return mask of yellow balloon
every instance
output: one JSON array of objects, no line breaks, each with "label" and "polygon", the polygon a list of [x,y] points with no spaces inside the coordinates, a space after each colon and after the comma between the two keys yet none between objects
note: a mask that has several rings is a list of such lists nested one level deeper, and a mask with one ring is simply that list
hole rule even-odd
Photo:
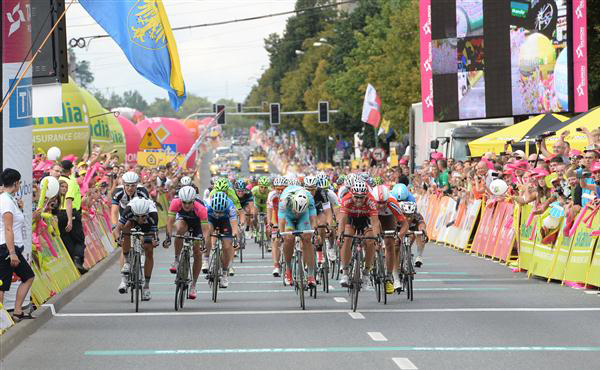
[{"label": "yellow balloon", "polygon": [[553,71],[556,60],[556,53],[551,41],[548,37],[540,33],[534,33],[526,37],[526,38],[519,50],[519,67],[520,73],[524,76],[530,76],[538,67],[542,73],[542,77],[546,78],[549,72]]}]

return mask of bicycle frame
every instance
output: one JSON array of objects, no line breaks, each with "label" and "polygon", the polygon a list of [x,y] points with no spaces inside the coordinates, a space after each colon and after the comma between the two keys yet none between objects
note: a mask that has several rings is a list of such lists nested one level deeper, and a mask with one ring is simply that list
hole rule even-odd
[{"label": "bicycle frame", "polygon": [[192,272],[191,259],[193,244],[194,241],[204,242],[204,238],[200,237],[193,237],[188,234],[184,235],[175,235],[174,238],[179,238],[183,239],[183,246],[179,258],[179,263],[175,280],[176,289],[175,292],[175,310],[177,311],[183,307],[185,299],[187,299],[187,294],[190,284],[193,280]]},{"label": "bicycle frame", "polygon": [[[296,291],[299,295],[301,308],[305,311],[305,301],[304,292],[305,288],[304,275],[304,269],[303,252],[302,247],[303,243],[301,237],[304,234],[313,234],[315,230],[307,230],[303,231],[294,231],[284,232],[280,233],[281,236],[292,235],[294,236],[294,255],[295,263],[293,263],[293,274],[294,286]],[[316,287],[313,292],[316,299]]]}]

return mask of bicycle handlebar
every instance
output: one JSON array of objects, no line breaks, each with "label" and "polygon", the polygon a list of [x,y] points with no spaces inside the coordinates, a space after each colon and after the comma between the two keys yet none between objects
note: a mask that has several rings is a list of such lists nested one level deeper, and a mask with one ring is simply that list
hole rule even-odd
[{"label": "bicycle handlebar", "polygon": [[350,238],[364,240],[378,240],[378,237],[372,237],[360,235],[351,235],[343,233],[342,236],[344,238]]},{"label": "bicycle handlebar", "polygon": [[204,241],[204,237],[195,237],[184,235],[174,235],[171,237],[175,238],[179,238],[187,240],[202,241]]},{"label": "bicycle handlebar", "polygon": [[314,230],[305,230],[303,231],[293,231],[281,232],[280,235],[283,236],[289,235],[298,236],[305,234],[313,234],[314,232]]},{"label": "bicycle handlebar", "polygon": [[146,233],[139,231],[133,231],[129,232],[121,231],[122,235],[139,236],[152,236],[156,234],[154,232],[150,232]]}]

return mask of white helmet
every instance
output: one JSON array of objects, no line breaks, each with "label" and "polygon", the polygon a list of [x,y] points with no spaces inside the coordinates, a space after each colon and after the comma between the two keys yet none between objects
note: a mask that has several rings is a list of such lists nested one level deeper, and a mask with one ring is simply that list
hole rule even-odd
[{"label": "white helmet", "polygon": [[305,192],[303,190],[292,195],[290,199],[289,205],[292,211],[296,214],[301,214],[305,212],[308,207],[309,203],[309,199]]},{"label": "white helmet", "polygon": [[122,177],[122,182],[125,184],[134,184],[138,183],[139,179],[139,177],[136,172],[130,171],[125,173],[124,173]]},{"label": "white helmet", "polygon": [[184,186],[178,191],[178,196],[183,202],[187,203],[191,202],[195,199],[196,195],[197,194],[195,189],[191,186]]},{"label": "white helmet", "polygon": [[358,180],[356,181],[355,181],[350,190],[353,195],[363,195],[367,194],[368,190],[366,182]]},{"label": "white helmet", "polygon": [[317,185],[317,177],[311,175],[304,177],[304,186],[307,187],[316,187]]},{"label": "white helmet", "polygon": [[187,186],[192,185],[192,179],[188,176],[183,176],[180,180],[180,185],[183,186]]},{"label": "white helmet", "polygon": [[297,177],[289,177],[288,180],[288,185],[292,186],[294,185],[299,186],[300,184],[300,183]]},{"label": "white helmet", "polygon": [[273,186],[276,187],[286,186],[287,184],[287,180],[285,177],[281,176],[276,176],[274,180],[273,181]]},{"label": "white helmet", "polygon": [[413,214],[415,213],[417,208],[416,203],[407,201],[403,202],[401,202],[399,203],[401,211],[405,214]]},{"label": "white helmet", "polygon": [[138,197],[134,197],[128,204],[131,208],[132,212],[137,216],[147,215],[148,214],[152,204],[152,201],[148,199]]},{"label": "white helmet", "polygon": [[378,185],[372,189],[371,194],[376,202],[387,202],[390,196],[390,193],[388,188],[384,185]]},{"label": "white helmet", "polygon": [[344,182],[344,184],[347,188],[351,188],[354,183],[355,179],[356,179],[356,175],[354,173],[350,173],[346,178]]}]

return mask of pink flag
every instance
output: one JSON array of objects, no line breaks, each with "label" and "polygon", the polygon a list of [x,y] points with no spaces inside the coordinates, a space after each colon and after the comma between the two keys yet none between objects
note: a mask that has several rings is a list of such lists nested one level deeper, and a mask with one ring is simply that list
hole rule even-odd
[{"label": "pink flag", "polygon": [[362,114],[362,122],[366,123],[376,128],[378,127],[381,119],[381,100],[377,93],[375,89],[372,85],[368,84],[364,100]]}]

